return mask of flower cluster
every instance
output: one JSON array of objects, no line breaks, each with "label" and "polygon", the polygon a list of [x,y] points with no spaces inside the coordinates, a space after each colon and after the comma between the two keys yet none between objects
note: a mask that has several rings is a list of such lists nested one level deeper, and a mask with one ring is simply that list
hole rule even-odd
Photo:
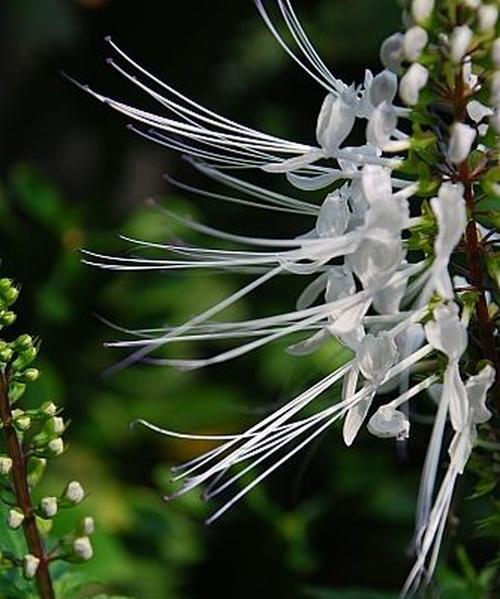
[{"label": "flower cluster", "polygon": [[[224,269],[258,274],[251,281],[218,304],[177,327],[151,331],[126,331],[133,337],[111,344],[132,350],[121,366],[139,360],[191,369],[228,361],[284,337],[303,332],[305,339],[288,347],[291,354],[306,355],[334,338],[352,351],[352,359],[241,434],[215,437],[182,434],[143,423],[165,435],[220,440],[220,446],[175,469],[183,484],[176,496],[206,483],[205,498],[213,498],[260,465],[264,469],[212,515],[212,522],[261,481],[338,420],[343,420],[344,443],[352,445],[364,424],[372,435],[400,440],[410,436],[412,404],[434,397],[437,406],[419,493],[415,540],[416,559],[402,593],[411,594],[433,574],[457,477],[462,474],[477,436],[477,427],[491,418],[486,403],[489,390],[493,388],[498,361],[495,321],[498,308],[498,212],[479,208],[499,196],[498,141],[500,110],[500,47],[497,4],[479,0],[416,0],[404,2],[404,30],[385,39],[379,52],[384,69],[374,75],[368,70],[361,85],[348,85],[333,76],[306,34],[289,0],[254,0],[257,9],[272,35],[288,54],[327,93],[317,119],[315,144],[291,141],[247,127],[207,109],[148,72],[109,39],[115,57],[108,64],[162,107],[161,114],[150,113],[82,86],[91,95],[138,123],[130,128],[145,138],[182,153],[198,172],[234,191],[230,194],[201,189],[170,179],[171,183],[188,192],[264,210],[302,215],[311,222],[303,234],[286,239],[250,237],[219,230],[163,210],[163,214],[202,234],[239,245],[237,249],[206,248],[174,243],[155,244],[133,238],[135,246],[164,251],[168,257],[108,256],[87,251],[86,263],[116,270]],[[294,310],[241,322],[223,322],[213,319],[224,309],[278,276],[292,274],[307,280]],[[203,360],[171,360],[151,355],[157,348],[180,341],[215,339],[242,340],[239,345]],[[244,174],[254,170],[286,176],[291,188],[289,195],[250,183]],[[447,426],[453,431],[446,474],[440,477],[439,468]],[[295,197],[293,188],[305,191],[324,190],[321,205]],[[309,415],[319,397],[339,389],[340,399]],[[350,132],[358,122],[364,123],[365,144],[349,145]],[[294,46],[287,44],[276,18],[280,17]]]},{"label": "flower cluster", "polygon": [[[60,510],[71,508],[83,500],[86,494],[78,481],[69,482],[59,495],[41,496],[35,501],[35,490],[44,475],[48,460],[63,453],[66,449],[62,438],[67,426],[58,407],[50,400],[34,408],[20,409],[19,402],[26,390],[28,384],[37,380],[41,372],[32,365],[37,356],[39,343],[26,333],[11,341],[0,340],[0,425],[3,435],[3,441],[0,458],[0,500],[6,508],[6,523],[9,529],[23,531],[29,552],[22,557],[1,546],[1,567],[21,568],[25,579],[36,579],[41,599],[54,597],[49,564],[58,560],[72,562],[85,561],[91,558],[93,553],[89,538],[94,527],[92,518],[88,517],[67,536],[55,542],[51,548],[47,548],[43,537],[47,536]],[[13,324],[16,314],[10,309],[20,293],[9,278],[0,279],[0,328]]]}]

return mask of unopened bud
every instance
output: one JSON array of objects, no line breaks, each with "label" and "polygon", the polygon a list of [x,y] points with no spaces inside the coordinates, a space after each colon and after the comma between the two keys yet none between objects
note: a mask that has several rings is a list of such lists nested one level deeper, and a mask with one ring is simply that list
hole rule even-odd
[{"label": "unopened bud", "polygon": [[413,106],[417,104],[420,92],[427,84],[429,75],[428,71],[424,66],[417,62],[414,62],[401,79],[400,83],[399,94],[404,103],[409,106]]},{"label": "unopened bud", "polygon": [[37,557],[31,554],[26,554],[23,559],[23,574],[25,578],[30,580],[34,578],[38,569],[40,561]]},{"label": "unopened bud", "polygon": [[12,358],[13,354],[13,350],[8,347],[3,347],[5,348],[0,349],[0,362],[8,363]]},{"label": "unopened bud", "polygon": [[81,484],[77,481],[72,481],[67,484],[64,496],[67,500],[75,504],[80,503],[84,499],[85,493]]},{"label": "unopened bud", "polygon": [[50,441],[47,446],[51,453],[56,456],[62,454],[64,450],[64,443],[62,439],[60,438],[55,438]]},{"label": "unopened bud", "polygon": [[430,17],[434,9],[434,0],[413,0],[411,9],[413,18],[416,23],[419,24],[425,23]]},{"label": "unopened bud", "polygon": [[33,340],[31,336],[27,334],[23,334],[19,336],[18,336],[14,342],[15,349],[20,352],[28,350],[29,348],[33,346]]},{"label": "unopened bud", "polygon": [[82,521],[81,525],[81,529],[85,536],[89,536],[93,534],[95,530],[95,525],[93,517],[87,516]]},{"label": "unopened bud", "polygon": [[0,324],[4,326],[10,326],[14,323],[16,319],[16,315],[14,312],[10,311],[2,311],[0,314]]},{"label": "unopened bud", "polygon": [[468,25],[462,25],[454,28],[451,34],[450,41],[450,53],[452,61],[456,64],[459,64],[463,59],[466,54],[472,39],[473,35],[472,31]]},{"label": "unopened bud", "polygon": [[383,65],[390,70],[397,73],[401,70],[401,64],[404,58],[404,35],[398,32],[385,39],[380,48],[380,58]]},{"label": "unopened bud", "polygon": [[0,475],[5,476],[9,474],[12,468],[12,460],[10,457],[6,456],[0,456]]},{"label": "unopened bud", "polygon": [[57,514],[58,508],[58,502],[56,497],[43,497],[40,502],[40,510],[42,517],[47,518],[53,518]]},{"label": "unopened bud", "polygon": [[11,508],[8,513],[6,520],[7,526],[11,529],[15,530],[19,528],[22,524],[24,520],[25,516],[21,511],[16,508]]},{"label": "unopened bud", "polygon": [[24,371],[20,377],[20,379],[26,382],[33,382],[37,380],[39,378],[40,372],[38,369],[34,368],[29,368]]},{"label": "unopened bud", "polygon": [[21,410],[15,409],[12,413],[14,424],[17,430],[21,431],[25,431],[29,429],[31,425],[31,418]]},{"label": "unopened bud", "polygon": [[90,560],[93,556],[93,549],[90,540],[86,535],[81,537],[77,537],[73,542],[73,551],[75,556],[80,559],[85,561]]},{"label": "unopened bud", "polygon": [[417,25],[407,30],[404,37],[404,45],[405,55],[408,60],[412,62],[416,61],[419,57],[421,53],[428,43],[428,35],[425,29]]},{"label": "unopened bud", "polygon": [[482,32],[487,32],[491,31],[495,28],[498,18],[498,14],[499,12],[498,7],[493,4],[485,4],[479,7],[478,12],[479,27]]},{"label": "unopened bud", "polygon": [[448,150],[448,156],[451,162],[458,164],[466,160],[470,153],[472,145],[476,137],[476,130],[468,125],[461,123],[455,123],[452,127],[452,133],[450,139]]},{"label": "unopened bud", "polygon": [[56,417],[51,418],[51,419],[48,424],[51,433],[59,435],[63,433],[65,429],[64,422],[63,418],[55,416]]},{"label": "unopened bud", "polygon": [[57,412],[57,406],[52,402],[44,402],[41,407],[41,411],[45,414],[49,416],[54,416]]}]

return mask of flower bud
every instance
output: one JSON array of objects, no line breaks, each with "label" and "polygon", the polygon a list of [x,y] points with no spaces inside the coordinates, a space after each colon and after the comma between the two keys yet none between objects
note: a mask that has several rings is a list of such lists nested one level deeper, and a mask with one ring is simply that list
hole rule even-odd
[{"label": "flower bud", "polygon": [[33,382],[37,380],[39,378],[40,372],[38,369],[34,368],[28,368],[23,372],[19,378],[23,381],[26,382]]},{"label": "flower bud", "polygon": [[72,503],[76,504],[80,503],[84,499],[85,493],[81,484],[77,481],[70,481],[67,486],[64,495],[65,499],[66,499]]},{"label": "flower bud", "polygon": [[95,525],[94,520],[92,517],[88,516],[82,519],[81,528],[82,531],[85,536],[89,536],[93,534],[95,530]]},{"label": "flower bud", "polygon": [[6,456],[0,456],[0,475],[5,476],[7,476],[10,472],[12,468],[12,460],[10,457]]},{"label": "flower bud", "polygon": [[414,63],[403,76],[400,82],[399,94],[404,103],[409,106],[413,106],[417,104],[420,92],[427,84],[429,74],[427,69],[419,63]]},{"label": "flower bud", "polygon": [[6,363],[10,361],[12,359],[13,353],[12,348],[11,350],[8,346],[1,349],[0,350],[0,362]]},{"label": "flower bud", "polygon": [[10,529],[15,530],[19,528],[22,524],[25,518],[24,514],[20,510],[16,508],[11,508],[8,513],[6,520],[7,525]]},{"label": "flower bud", "polygon": [[31,554],[26,554],[23,558],[23,574],[25,578],[30,580],[34,578],[38,569],[40,561],[37,557]]},{"label": "flower bud", "polygon": [[425,23],[430,17],[434,9],[434,0],[413,0],[411,8],[414,21],[418,24]]},{"label": "flower bud", "polygon": [[58,508],[58,501],[56,497],[43,497],[40,502],[40,510],[42,517],[47,518],[53,518],[57,514]]},{"label": "flower bud", "polygon": [[370,87],[370,101],[372,105],[376,107],[384,101],[392,103],[397,92],[397,76],[392,71],[385,69],[374,77]]},{"label": "flower bud", "polygon": [[49,431],[53,434],[59,435],[63,433],[65,429],[64,421],[62,417],[61,417],[56,416],[51,418],[47,424],[48,424]]},{"label": "flower bud", "polygon": [[455,123],[452,127],[452,131],[448,148],[448,156],[451,162],[458,164],[466,160],[470,153],[472,145],[476,137],[476,130],[469,126],[463,123]]},{"label": "flower bud", "polygon": [[465,6],[469,8],[474,10],[478,8],[481,4],[481,0],[464,0],[464,2]]},{"label": "flower bud", "polygon": [[4,289],[0,289],[0,299],[4,305],[8,306],[14,303],[17,299],[19,295],[19,290],[11,285]]},{"label": "flower bud", "polygon": [[49,416],[54,416],[57,412],[57,406],[52,402],[44,402],[41,407],[41,411],[45,414]]},{"label": "flower bud", "polygon": [[64,450],[64,443],[62,439],[60,438],[55,438],[50,441],[47,446],[51,453],[55,456],[62,454]]},{"label": "flower bud", "polygon": [[75,556],[79,559],[86,561],[90,560],[93,556],[93,549],[90,540],[86,535],[81,537],[77,537],[73,542],[73,552]]},{"label": "flower bud", "polygon": [[20,431],[25,431],[29,429],[31,425],[31,419],[23,410],[15,409],[12,413],[15,428]]},{"label": "flower bud", "polygon": [[428,43],[428,35],[425,29],[417,25],[409,28],[404,37],[404,49],[406,58],[412,62],[416,61],[419,57],[421,53]]},{"label": "flower bud", "polygon": [[4,326],[10,326],[14,323],[16,319],[16,315],[14,312],[10,311],[4,311],[0,312],[0,324]]},{"label": "flower bud", "polygon": [[480,31],[484,33],[491,31],[495,28],[498,18],[498,7],[493,4],[485,4],[480,6],[477,13],[478,17]]},{"label": "flower bud", "polygon": [[451,34],[450,41],[450,51],[451,59],[455,64],[459,64],[463,59],[467,52],[473,36],[472,30],[466,25],[462,25],[454,28]]},{"label": "flower bud", "polygon": [[493,62],[496,67],[500,67],[500,38],[497,38],[493,43],[491,53]]}]

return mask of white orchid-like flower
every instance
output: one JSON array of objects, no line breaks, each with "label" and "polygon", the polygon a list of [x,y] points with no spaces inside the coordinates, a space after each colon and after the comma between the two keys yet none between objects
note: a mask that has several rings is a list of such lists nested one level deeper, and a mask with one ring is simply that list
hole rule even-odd
[{"label": "white orchid-like flower", "polygon": [[[310,222],[302,234],[283,238],[249,236],[223,231],[161,209],[167,217],[203,235],[235,244],[234,250],[128,239],[137,246],[165,252],[165,258],[117,256],[86,252],[85,262],[112,270],[158,270],[163,272],[196,269],[238,271],[253,278],[220,302],[178,326],[137,332],[119,329],[131,337],[110,344],[131,351],[117,369],[140,360],[189,370],[230,361],[279,339],[303,334],[287,348],[295,356],[307,355],[334,338],[352,351],[353,358],[241,433],[215,436],[180,433],[143,421],[147,427],[175,438],[220,440],[219,446],[176,468],[176,479],[183,482],[174,497],[206,484],[206,500],[232,489],[241,477],[260,468],[253,481],[238,489],[208,520],[214,521],[287,460],[309,445],[336,421],[343,420],[344,443],[352,445],[366,421],[368,432],[382,438],[406,439],[410,434],[411,403],[426,396],[426,390],[441,389],[419,493],[416,530],[416,562],[405,587],[405,595],[432,576],[456,479],[463,471],[476,437],[476,427],[490,417],[484,401],[495,374],[493,366],[465,372],[463,358],[469,345],[468,322],[482,318],[482,330],[489,334],[487,297],[475,264],[481,231],[470,208],[478,181],[467,162],[477,133],[466,117],[478,125],[493,115],[500,88],[491,75],[492,104],[480,104],[472,95],[481,87],[469,55],[475,33],[468,25],[452,25],[438,36],[428,27],[436,13],[434,0],[413,0],[406,34],[396,33],[383,42],[380,54],[384,69],[375,76],[368,70],[362,85],[346,84],[333,75],[308,38],[289,0],[254,0],[260,16],[283,49],[327,93],[318,115],[314,143],[288,140],[236,122],[205,107],[158,79],[108,39],[115,56],[108,64],[161,107],[159,115],[84,87],[89,94],[136,122],[130,129],[143,137],[182,153],[199,173],[232,191],[228,193],[203,189],[169,178],[169,182],[190,193],[275,213],[301,215]],[[304,278],[304,289],[293,308],[281,313],[239,322],[223,322],[215,318],[225,309],[284,274]],[[422,134],[422,127],[429,119],[431,105],[412,134],[413,112],[398,104],[396,91],[407,106],[418,107],[423,88],[430,94],[446,96],[447,106],[456,101],[453,129],[442,133],[447,121],[438,120]],[[155,357],[153,352],[164,345],[224,338],[235,346],[203,359],[178,360]],[[325,190],[320,203],[252,183],[245,175],[253,170],[286,177],[292,187],[304,191]],[[453,287],[452,274],[464,274],[452,261],[458,249],[465,252],[473,266],[464,281],[478,296],[477,310],[458,306],[460,292]],[[452,461],[436,495],[441,448],[448,422],[455,435],[448,451]],[[447,90],[436,71],[443,60],[456,72],[457,90]],[[350,134],[358,121],[365,122],[365,138],[360,145],[350,145]],[[296,46],[287,45],[269,6],[274,5]],[[439,61],[417,62],[427,51],[439,52]],[[483,30],[493,19],[491,10],[478,18]],[[332,397],[329,406],[314,409],[319,397]],[[422,208],[431,194],[430,211]],[[427,366],[438,362],[447,364],[441,368]]]}]

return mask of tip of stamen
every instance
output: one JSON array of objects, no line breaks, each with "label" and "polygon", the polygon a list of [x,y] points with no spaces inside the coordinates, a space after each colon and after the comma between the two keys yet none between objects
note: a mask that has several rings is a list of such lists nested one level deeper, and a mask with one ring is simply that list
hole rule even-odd
[{"label": "tip of stamen", "polygon": [[111,35],[107,35],[104,37],[104,41],[107,43],[112,43],[112,39]]},{"label": "tip of stamen", "polygon": [[155,199],[151,197],[148,197],[144,199],[144,205],[148,207],[156,207],[156,201]]},{"label": "tip of stamen", "polygon": [[106,57],[105,62],[109,65],[113,65],[114,63],[114,61],[112,57]]}]

